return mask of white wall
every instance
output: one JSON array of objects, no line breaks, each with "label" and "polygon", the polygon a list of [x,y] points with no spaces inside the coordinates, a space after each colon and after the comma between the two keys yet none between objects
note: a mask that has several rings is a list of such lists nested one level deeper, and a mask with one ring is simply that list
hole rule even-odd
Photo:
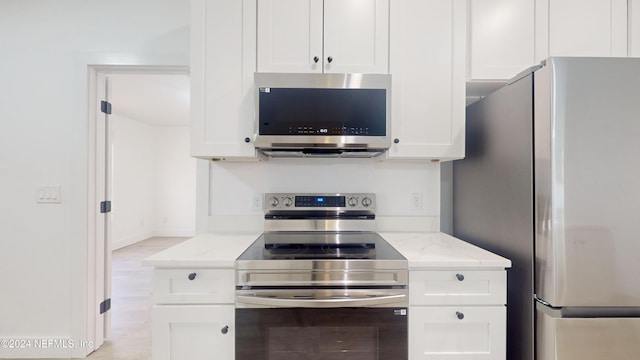
[{"label": "white wall", "polygon": [[114,250],[154,236],[193,236],[195,232],[195,198],[196,160],[189,155],[189,126],[154,126],[132,119],[116,115],[115,110],[110,122],[113,130],[112,233],[112,249]]},{"label": "white wall", "polygon": [[[189,65],[189,2],[184,0],[114,0],[110,1],[84,0],[3,0],[0,4],[0,102],[0,192],[3,198],[0,204],[0,338],[66,338],[84,340],[87,332],[85,313],[87,265],[86,261],[87,241],[87,64],[130,64]],[[0,358],[68,357],[82,351],[61,348],[35,349],[0,349]],[[36,185],[60,185],[62,189],[62,204],[35,204]]]},{"label": "white wall", "polygon": [[154,208],[154,171],[154,138],[153,127],[144,123],[114,114],[110,119],[113,139],[112,150],[112,221],[111,232],[112,249],[120,248],[152,236]]},{"label": "white wall", "polygon": [[188,126],[174,126],[170,127],[156,127],[154,134],[155,138],[155,207],[153,225],[153,236],[191,236],[195,235],[196,217],[196,159],[190,157],[189,150],[190,130]]},{"label": "white wall", "polygon": [[[225,225],[214,218],[222,217],[225,222],[248,217],[262,215],[262,209],[255,209],[252,205],[254,197],[260,197],[267,192],[371,192],[376,194],[378,207],[377,212],[378,217],[406,217],[424,223],[422,228],[434,231],[439,230],[440,202],[440,164],[417,162],[378,161],[371,159],[271,159],[263,162],[249,163],[216,162],[211,164],[209,213],[213,218],[209,226],[212,231],[219,230],[215,227]],[[410,206],[410,198],[412,194],[422,194],[422,208],[418,211]]]}]

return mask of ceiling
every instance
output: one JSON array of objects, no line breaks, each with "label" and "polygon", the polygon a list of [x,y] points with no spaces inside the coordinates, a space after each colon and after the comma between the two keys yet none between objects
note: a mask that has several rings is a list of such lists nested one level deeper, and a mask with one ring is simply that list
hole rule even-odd
[{"label": "ceiling", "polygon": [[151,74],[108,74],[110,90],[110,101],[112,105],[112,113],[121,116],[142,122],[152,126],[188,126],[190,109],[190,80],[187,74],[169,74],[165,75]]}]

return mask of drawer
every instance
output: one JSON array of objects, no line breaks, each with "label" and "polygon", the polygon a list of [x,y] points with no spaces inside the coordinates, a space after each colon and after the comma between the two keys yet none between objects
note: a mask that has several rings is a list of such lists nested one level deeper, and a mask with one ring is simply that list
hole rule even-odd
[{"label": "drawer", "polygon": [[496,306],[424,307],[409,307],[409,360],[415,360],[504,360],[506,356],[506,306]]},{"label": "drawer", "polygon": [[506,305],[506,270],[426,270],[424,271],[409,271],[409,305]]},{"label": "drawer", "polygon": [[153,296],[155,304],[232,304],[236,301],[234,296],[235,290],[234,269],[156,269],[153,275]]}]

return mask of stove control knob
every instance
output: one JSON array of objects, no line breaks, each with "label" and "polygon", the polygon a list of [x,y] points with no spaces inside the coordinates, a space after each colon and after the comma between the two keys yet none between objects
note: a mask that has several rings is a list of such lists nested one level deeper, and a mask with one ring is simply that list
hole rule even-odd
[{"label": "stove control knob", "polygon": [[356,197],[352,197],[348,199],[348,205],[352,207],[354,207],[358,205],[358,199]]},{"label": "stove control knob", "polygon": [[284,206],[289,207],[293,204],[293,202],[291,198],[289,197],[285,197],[283,200],[283,202]]},{"label": "stove control knob", "polygon": [[371,198],[367,197],[365,197],[362,201],[362,205],[365,207],[369,207],[372,203],[372,202]]},{"label": "stove control knob", "polygon": [[275,197],[271,197],[269,200],[269,205],[271,205],[271,207],[276,207],[279,203],[278,199]]}]

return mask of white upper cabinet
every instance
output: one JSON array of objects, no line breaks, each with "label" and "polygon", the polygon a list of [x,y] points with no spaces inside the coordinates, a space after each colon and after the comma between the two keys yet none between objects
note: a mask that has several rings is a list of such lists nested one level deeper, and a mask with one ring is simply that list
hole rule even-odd
[{"label": "white upper cabinet", "polygon": [[582,56],[615,57],[640,56],[640,0],[469,0],[468,34],[469,46],[467,79],[472,81],[495,80],[505,80],[551,56]]},{"label": "white upper cabinet", "polygon": [[253,75],[255,71],[256,47],[256,0],[191,0],[191,141],[190,148],[191,156],[210,159],[256,159],[256,152],[251,139],[253,135],[254,120]]},{"label": "white upper cabinet", "polygon": [[393,143],[387,154],[389,159],[417,159],[450,160],[464,157],[465,129],[466,30],[466,10],[467,0],[391,0],[390,13],[390,72],[392,76],[392,135]]},{"label": "white upper cabinet", "polygon": [[550,56],[585,56],[608,57],[627,57],[627,0],[536,0],[536,42],[535,46],[536,58],[538,62]]},{"label": "white upper cabinet", "polygon": [[322,72],[323,43],[323,0],[259,0],[258,5],[258,61],[257,68],[259,72]]},{"label": "white upper cabinet", "polygon": [[324,0],[324,63],[325,72],[342,73],[388,73],[389,25],[389,0]]},{"label": "white upper cabinet", "polygon": [[468,31],[469,49],[468,60],[468,80],[480,80],[509,79],[535,63],[534,50],[534,0],[469,0]]},{"label": "white upper cabinet", "polygon": [[258,5],[258,14],[257,35],[258,39],[257,72],[340,73],[388,73],[388,57],[389,39],[388,35],[389,13],[389,0],[259,0]]}]

